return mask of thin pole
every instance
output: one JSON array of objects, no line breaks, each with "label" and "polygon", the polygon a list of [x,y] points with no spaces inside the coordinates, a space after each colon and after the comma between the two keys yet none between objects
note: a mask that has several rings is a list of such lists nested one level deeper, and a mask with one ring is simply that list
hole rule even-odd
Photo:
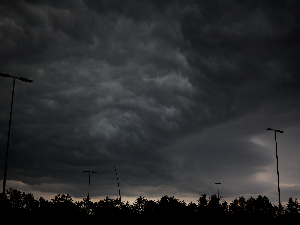
[{"label": "thin pole", "polygon": [[5,192],[6,182],[7,168],[8,154],[9,146],[10,134],[11,124],[12,114],[13,102],[14,94],[15,80],[16,78],[22,81],[27,82],[32,82],[32,80],[27,79],[27,78],[11,76],[8,74],[4,74],[0,73],[0,76],[5,77],[9,77],[14,78],[13,85],[12,97],[11,106],[10,116],[9,125],[8,135],[7,148],[6,155],[5,168],[4,172],[3,189],[2,195],[3,199],[3,208],[4,206],[4,202],[6,198]]},{"label": "thin pole", "polygon": [[89,173],[89,187],[88,194],[88,198],[89,200],[89,196],[90,186],[90,171]]},{"label": "thin pole", "polygon": [[[89,174],[89,186],[87,200],[91,199],[89,198],[90,184],[90,173],[91,171],[82,171],[84,172],[88,172]],[[94,173],[98,173],[94,171],[93,171],[91,172]]]},{"label": "thin pole", "polygon": [[285,131],[280,130],[276,130],[272,128],[268,128],[265,130],[274,130],[275,134],[276,149],[276,153],[277,167],[278,184],[278,189],[279,205],[279,213],[281,213],[281,210],[282,206],[281,208],[280,193],[279,178],[279,171],[278,160],[278,156],[277,143],[276,132],[282,133]]},{"label": "thin pole", "polygon": [[2,192],[3,198],[3,207],[4,205],[4,201],[6,197],[5,194],[6,181],[7,169],[8,153],[9,148],[10,132],[11,127],[12,111],[13,105],[14,91],[15,83],[15,79],[14,77],[13,86],[12,96],[11,107],[10,115],[9,126],[8,134],[7,147],[6,155],[5,168],[4,174],[3,189],[3,194]]},{"label": "thin pole", "polygon": [[[219,192],[219,188],[218,191],[218,202],[220,202]],[[220,183],[214,183],[217,184],[222,184]]]},{"label": "thin pole", "polygon": [[280,194],[279,179],[279,174],[278,163],[278,159],[277,144],[276,136],[276,132],[275,130],[275,134],[276,148],[276,154],[277,164],[277,168],[278,182],[278,189],[279,203],[279,210],[281,213],[281,207]]},{"label": "thin pole", "polygon": [[[120,189],[119,187],[119,197],[121,203],[121,198]],[[117,178],[117,182],[118,180],[118,178],[116,168],[115,169],[116,174]],[[119,186],[119,181],[118,183],[118,188]],[[114,165],[114,167],[115,167],[115,166]]]}]

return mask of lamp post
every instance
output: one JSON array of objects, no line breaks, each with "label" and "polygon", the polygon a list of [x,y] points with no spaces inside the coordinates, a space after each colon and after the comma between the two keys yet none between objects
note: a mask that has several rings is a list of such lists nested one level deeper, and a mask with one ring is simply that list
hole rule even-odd
[{"label": "lamp post", "polygon": [[273,128],[268,128],[265,130],[273,130],[275,133],[276,151],[277,167],[278,183],[278,188],[279,204],[279,211],[281,214],[281,209],[280,194],[279,179],[279,175],[278,164],[278,160],[277,147],[276,132],[283,133],[284,131],[272,129]]},{"label": "lamp post", "polygon": [[[120,188],[119,188],[119,198],[121,203],[121,195],[120,195]],[[116,176],[117,176],[117,180],[118,180],[117,171],[116,171],[116,168],[115,168]],[[118,187],[119,187],[119,182],[118,182]],[[114,166],[115,167],[115,166]]]},{"label": "lamp post", "polygon": [[[218,201],[219,199],[219,188],[218,190]],[[214,183],[217,184],[222,184],[220,183]]]},{"label": "lamp post", "polygon": [[9,145],[10,135],[11,121],[12,115],[13,99],[14,95],[15,79],[18,79],[22,81],[31,83],[33,81],[26,78],[20,77],[11,76],[8,74],[4,74],[0,73],[0,76],[5,77],[9,77],[13,78],[13,89],[12,93],[11,108],[10,114],[9,127],[8,134],[7,147],[6,154],[5,169],[4,173],[3,188],[2,197],[3,195],[3,205],[4,207],[5,191],[6,184],[7,166],[8,155]]},{"label": "lamp post", "polygon": [[88,199],[86,200],[89,200],[89,196],[90,184],[90,172],[94,173],[98,173],[97,172],[91,171],[82,171],[84,172],[88,172],[89,174],[89,184],[88,197],[87,195]]}]

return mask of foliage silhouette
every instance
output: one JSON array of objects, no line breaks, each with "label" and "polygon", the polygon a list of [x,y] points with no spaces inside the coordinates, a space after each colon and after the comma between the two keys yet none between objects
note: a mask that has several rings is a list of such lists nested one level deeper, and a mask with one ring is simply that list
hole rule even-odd
[{"label": "foliage silhouette", "polygon": [[57,195],[49,201],[41,197],[37,200],[29,193],[27,194],[11,188],[6,191],[5,199],[0,198],[1,205],[5,200],[5,208],[1,208],[1,216],[10,217],[12,222],[16,223],[21,222],[28,221],[39,224],[47,218],[47,221],[55,223],[59,221],[60,223],[99,222],[116,223],[128,221],[132,223],[161,223],[189,223],[195,221],[200,224],[204,223],[229,222],[232,224],[238,224],[247,222],[251,223],[259,221],[261,222],[265,221],[291,221],[300,218],[300,207],[297,199],[289,198],[287,206],[279,216],[278,207],[271,204],[268,197],[259,195],[256,199],[250,196],[247,200],[242,196],[234,200],[229,204],[220,197],[213,195],[207,199],[205,194],[199,197],[198,204],[190,202],[188,205],[183,201],[179,201],[175,196],[170,197],[166,195],[157,201],[149,200],[141,196],[137,198],[133,204],[121,202],[119,198],[115,199],[106,198],[97,202],[91,202],[91,198],[85,197],[82,201],[74,202],[71,195],[67,194]]},{"label": "foliage silhouette", "polygon": [[174,197],[169,197],[166,195],[167,196],[163,196],[158,202],[158,205],[157,210],[160,215],[159,216],[171,217],[172,216],[176,215],[178,218],[181,213],[181,215],[185,213],[185,208],[186,204],[184,201],[180,201],[173,196]]},{"label": "foliage silhouette", "polygon": [[300,204],[298,202],[297,197],[294,202],[292,199],[292,197],[290,197],[288,201],[287,208],[287,212],[293,214],[295,214],[300,213]]},{"label": "foliage silhouette", "polygon": [[16,208],[23,209],[32,210],[37,208],[39,204],[39,202],[38,201],[34,199],[33,195],[31,193],[25,194],[25,192],[21,193],[23,192],[18,191],[15,189],[10,188],[9,190],[5,190],[6,194],[6,207]]}]

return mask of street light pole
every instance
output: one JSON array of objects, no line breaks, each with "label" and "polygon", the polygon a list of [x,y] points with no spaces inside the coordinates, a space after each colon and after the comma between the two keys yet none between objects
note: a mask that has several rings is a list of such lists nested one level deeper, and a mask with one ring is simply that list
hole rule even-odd
[{"label": "street light pole", "polygon": [[[119,198],[121,203],[121,194],[120,194],[120,188],[119,188]],[[115,168],[116,176],[117,176],[117,180],[118,180],[117,171],[116,171],[116,168]],[[119,187],[119,182],[118,182],[118,187]],[[114,166],[115,167],[115,166]]]},{"label": "street light pole", "polygon": [[89,200],[89,196],[90,184],[90,172],[94,173],[98,173],[97,172],[91,171],[82,171],[84,172],[88,172],[89,174],[89,184],[88,197],[87,195],[88,199],[86,200]]},{"label": "street light pole", "polygon": [[281,209],[280,194],[279,180],[279,176],[278,161],[277,147],[276,132],[283,133],[284,131],[272,129],[273,128],[268,128],[265,130],[273,130],[275,133],[276,151],[277,167],[278,183],[278,188],[279,204],[279,211],[281,214]]},{"label": "street light pole", "polygon": [[14,95],[15,79],[18,79],[25,82],[32,82],[32,80],[27,79],[27,78],[11,76],[8,74],[4,74],[0,73],[0,76],[5,77],[10,77],[14,79],[13,82],[13,89],[12,93],[11,108],[10,112],[9,127],[8,134],[7,147],[6,154],[5,169],[4,173],[3,188],[2,196],[3,198],[3,205],[4,207],[5,193],[6,182],[7,168],[8,155],[9,145],[10,136],[11,122],[12,117],[13,99]]},{"label": "street light pole", "polygon": [[[219,188],[218,190],[218,201],[219,199]],[[214,183],[217,184],[222,184],[220,183]]]}]

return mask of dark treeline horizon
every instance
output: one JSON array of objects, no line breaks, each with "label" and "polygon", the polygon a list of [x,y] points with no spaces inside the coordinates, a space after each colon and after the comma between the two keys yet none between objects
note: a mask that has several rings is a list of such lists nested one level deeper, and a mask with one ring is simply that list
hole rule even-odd
[{"label": "dark treeline horizon", "polygon": [[119,198],[116,199],[106,198],[97,202],[91,202],[91,198],[86,197],[81,201],[74,202],[70,194],[59,194],[49,201],[41,197],[37,199],[30,193],[21,192],[11,188],[6,190],[6,198],[3,204],[2,195],[0,199],[1,207],[1,217],[9,216],[12,220],[20,221],[28,220],[34,223],[38,222],[37,218],[42,218],[52,220],[60,219],[60,221],[71,222],[79,222],[79,220],[90,221],[98,221],[99,219],[113,222],[129,220],[139,222],[139,221],[152,222],[159,220],[165,220],[169,222],[188,221],[193,221],[197,220],[200,223],[228,221],[235,223],[246,221],[255,221],[258,219],[261,221],[285,220],[300,218],[300,206],[297,199],[289,198],[287,206],[283,206],[281,212],[277,206],[271,203],[267,197],[259,195],[257,198],[250,197],[246,199],[242,196],[228,203],[221,197],[219,198],[215,194],[209,197],[205,195],[200,196],[196,203],[191,202],[187,203],[176,198],[165,195],[158,200],[148,200],[140,195],[131,206],[128,201],[123,203]]}]

